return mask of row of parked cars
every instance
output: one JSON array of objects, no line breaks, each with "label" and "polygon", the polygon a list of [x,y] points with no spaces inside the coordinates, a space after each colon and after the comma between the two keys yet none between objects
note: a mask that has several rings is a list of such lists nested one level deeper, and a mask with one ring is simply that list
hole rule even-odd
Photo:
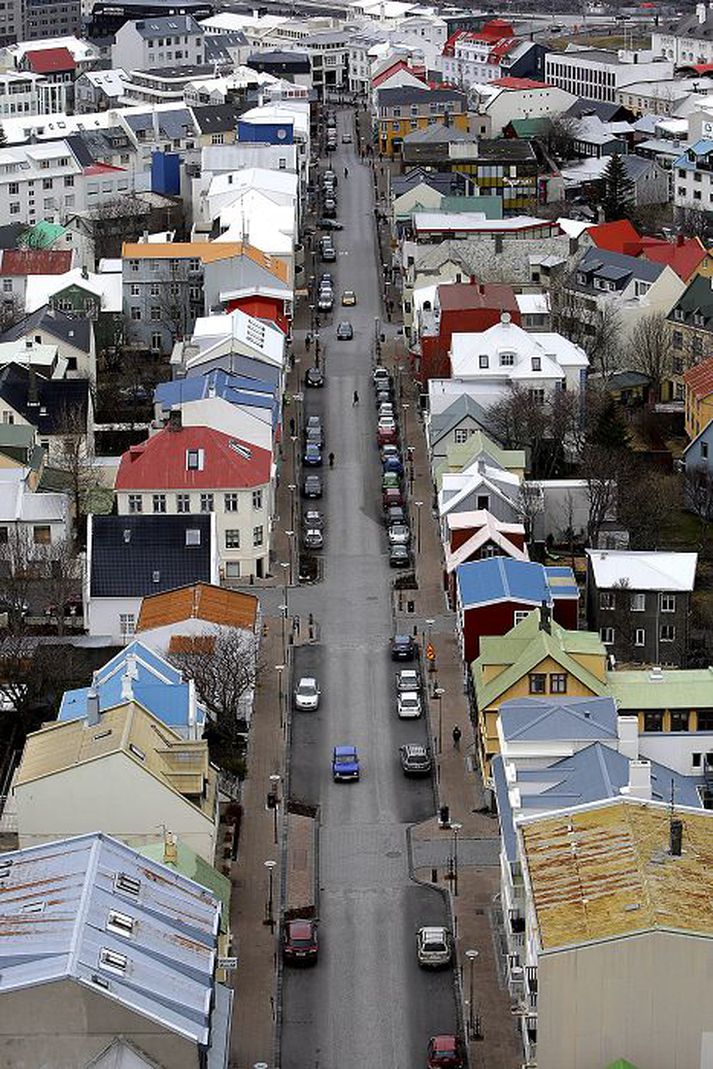
[{"label": "row of parked cars", "polygon": [[392,380],[387,370],[379,366],[373,372],[374,387],[378,421],[377,426],[377,438],[382,466],[382,503],[389,548],[389,564],[395,568],[405,568],[411,565],[411,534],[406,515],[403,483],[404,465],[400,449]]}]

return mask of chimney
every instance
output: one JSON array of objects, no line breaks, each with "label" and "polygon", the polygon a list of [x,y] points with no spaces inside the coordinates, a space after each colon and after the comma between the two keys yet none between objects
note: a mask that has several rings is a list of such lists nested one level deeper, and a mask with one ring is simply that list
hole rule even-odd
[{"label": "chimney", "polygon": [[81,275],[82,279],[87,280],[89,279],[89,274],[88,270],[84,265],[81,269]]},{"label": "chimney", "polygon": [[683,233],[678,233],[676,237],[676,245],[681,248],[685,243],[685,237]]},{"label": "chimney", "polygon": [[121,699],[127,701],[132,701],[134,697],[133,690],[133,681],[132,676],[128,670],[121,676]]},{"label": "chimney", "polygon": [[619,716],[617,720],[617,726],[619,741],[619,752],[631,762],[638,761],[639,757],[639,733],[638,718],[635,716]]},{"label": "chimney", "polygon": [[94,727],[98,725],[100,720],[99,696],[96,689],[96,673],[94,673],[92,684],[87,695],[87,716],[86,718],[87,726]]},{"label": "chimney", "polygon": [[182,430],[182,412],[180,408],[173,408],[170,412],[167,426],[169,430],[174,432]]},{"label": "chimney", "polygon": [[164,829],[164,846],[163,863],[168,865],[177,863],[177,841],[174,834]]},{"label": "chimney", "polygon": [[634,798],[650,801],[652,797],[651,776],[651,769],[650,762],[645,760],[632,760],[629,764],[629,777],[628,786],[621,788],[621,793]]},{"label": "chimney", "polygon": [[194,679],[189,678],[188,683],[188,717],[189,739],[196,740],[197,711],[196,706],[196,692]]},{"label": "chimney", "polygon": [[706,20],[706,7],[705,3],[698,3],[696,6],[695,11],[699,24],[704,24]]},{"label": "chimney", "polygon": [[682,852],[683,822],[677,818],[670,821],[670,854],[674,857],[682,857]]},{"label": "chimney", "polygon": [[541,631],[551,634],[551,610],[549,604],[543,600],[540,609],[540,622],[539,627]]},{"label": "chimney", "polygon": [[28,406],[35,407],[39,405],[38,389],[37,384],[37,378],[36,373],[33,367],[30,366],[28,376]]}]

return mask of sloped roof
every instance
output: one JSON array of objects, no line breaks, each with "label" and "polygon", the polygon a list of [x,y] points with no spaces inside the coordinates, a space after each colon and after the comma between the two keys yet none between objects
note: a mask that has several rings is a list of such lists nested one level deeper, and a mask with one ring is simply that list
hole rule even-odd
[{"label": "sloped roof", "polygon": [[636,229],[629,220],[623,219],[606,223],[598,224],[589,228],[588,233],[596,247],[613,252],[637,255],[639,249],[640,237]]},{"label": "sloped roof", "polygon": [[74,58],[67,48],[60,47],[58,48],[37,48],[26,53],[26,62],[32,72],[44,75],[59,72],[74,71],[77,66]]},{"label": "sloped roof", "polygon": [[571,568],[546,568],[540,563],[503,556],[463,563],[456,568],[456,578],[460,604],[464,610],[495,604],[500,601],[514,601],[536,607],[544,603],[550,604],[556,599],[578,599],[579,591]]},{"label": "sloped roof", "polygon": [[144,597],[136,626],[136,632],[141,633],[155,628],[173,625],[179,626],[183,622],[190,619],[197,619],[209,624],[232,627],[254,631],[259,613],[259,600],[255,595],[203,583],[196,583],[175,590]]},{"label": "sloped roof", "polygon": [[[64,379],[48,380],[13,362],[0,370],[0,397],[29,423],[37,427],[39,434],[59,434],[66,426],[67,419],[76,417],[83,427],[87,419],[90,391],[90,382],[84,379]],[[37,405],[30,403],[30,391],[33,380],[37,389]]]},{"label": "sloped roof", "polygon": [[713,394],[713,357],[712,356],[691,368],[684,373],[684,381],[687,388],[698,398],[703,398]]},{"label": "sloped roof", "polygon": [[628,712],[635,713],[648,709],[675,708],[710,708],[713,691],[713,667],[697,669],[617,670],[606,673],[609,691],[615,699],[622,715]]},{"label": "sloped roof", "polygon": [[[212,582],[213,547],[211,514],[185,515],[140,514],[131,516],[97,515],[90,516],[91,530],[90,597],[142,597],[198,581]],[[187,541],[187,532],[199,532],[196,536]]]},{"label": "sloped roof", "polygon": [[486,409],[472,398],[470,394],[464,393],[459,397],[442,413],[432,416],[429,425],[429,439],[431,447],[433,447],[459,425],[465,417],[470,416],[482,427],[489,432],[489,423]]},{"label": "sloped roof", "polygon": [[7,276],[46,275],[62,275],[71,270],[73,254],[71,250],[36,249],[23,248],[4,250],[2,254],[2,264],[0,268],[0,274]]},{"label": "sloped roof", "polygon": [[699,237],[687,237],[678,234],[673,241],[646,237],[640,239],[641,255],[651,261],[664,264],[672,268],[680,278],[686,281],[691,277],[700,265],[708,257],[708,252]]},{"label": "sloped roof", "polygon": [[[165,489],[242,489],[266,484],[270,478],[272,457],[269,451],[208,427],[194,426],[177,429],[166,428],[140,444],[129,448],[122,456],[115,483],[115,491]],[[200,451],[203,455],[202,467],[189,469],[187,458],[188,451]]]},{"label": "sloped roof", "polygon": [[656,591],[693,591],[695,582],[698,553],[655,551],[604,550],[586,549],[590,561],[597,590],[611,589],[623,583],[633,591],[651,590]]},{"label": "sloped roof", "polygon": [[45,332],[58,340],[86,353],[90,353],[93,334],[93,325],[90,319],[72,317],[43,305],[0,334],[0,342],[16,341],[38,330]]},{"label": "sloped roof", "polygon": [[612,697],[596,697],[568,698],[541,698],[533,697],[513,699],[503,702],[499,709],[500,723],[504,739],[508,741],[547,741],[568,740],[579,741],[616,740],[618,736],[618,714],[616,705]]},{"label": "sloped roof", "polygon": [[[463,564],[483,546],[490,542],[498,546],[502,551],[503,556],[522,561],[529,561],[527,549],[521,549],[511,541],[500,528],[501,524],[492,516],[488,523],[475,532],[455,551],[450,551],[447,547],[445,553],[445,570],[449,574]],[[519,526],[524,534],[523,525],[505,524],[504,527],[510,528]]]}]

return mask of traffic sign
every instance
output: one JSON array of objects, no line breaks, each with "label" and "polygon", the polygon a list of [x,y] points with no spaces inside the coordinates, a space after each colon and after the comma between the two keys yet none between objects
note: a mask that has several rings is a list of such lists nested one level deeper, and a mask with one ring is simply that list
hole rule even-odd
[{"label": "traffic sign", "polygon": [[426,647],[425,655],[428,661],[435,661],[435,650],[432,644],[431,645],[430,641]]}]

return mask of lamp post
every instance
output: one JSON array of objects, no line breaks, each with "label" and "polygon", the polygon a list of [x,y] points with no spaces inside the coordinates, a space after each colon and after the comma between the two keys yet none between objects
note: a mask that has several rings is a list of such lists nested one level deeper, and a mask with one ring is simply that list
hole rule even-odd
[{"label": "lamp post", "polygon": [[458,897],[458,834],[462,828],[462,824],[458,823],[453,823],[451,827],[453,834],[453,860],[454,864],[453,881],[453,887],[454,897]]},{"label": "lamp post", "polygon": [[276,860],[265,860],[264,865],[268,873],[268,891],[266,903],[266,915],[264,923],[270,927],[271,932],[274,932],[275,925],[273,907],[273,871],[276,865]]},{"label": "lamp post", "polygon": [[475,1028],[474,1005],[474,965],[478,955],[478,951],[474,949],[469,949],[465,951],[465,955],[469,963],[469,1000],[468,1029],[469,1039],[475,1038],[476,1032]]},{"label": "lamp post", "polygon": [[292,449],[292,464],[293,478],[297,479],[298,475],[297,462],[297,446],[298,438],[296,434],[291,435]]},{"label": "lamp post", "polygon": [[282,730],[283,724],[283,701],[282,678],[282,674],[285,668],[285,664],[279,664],[274,666],[278,676],[278,707],[280,719],[280,727]]},{"label": "lamp post", "polygon": [[443,750],[442,721],[442,698],[445,692],[444,688],[436,687],[434,690],[434,696],[438,702],[438,756],[442,755]]},{"label": "lamp post", "polygon": [[[280,566],[283,570],[284,596],[284,600],[286,607],[288,604],[288,571],[291,567],[290,561],[286,562],[280,562]],[[286,531],[285,533],[288,537],[293,532]]]},{"label": "lamp post", "polygon": [[421,543],[421,512],[424,502],[422,501],[415,501],[414,503],[417,510],[417,553],[420,553]]},{"label": "lamp post", "polygon": [[[288,485],[291,497],[291,526],[294,530],[296,517],[295,506],[295,496],[297,488],[296,484],[293,483]],[[293,438],[293,451],[294,449],[294,442],[296,442],[296,438]],[[297,474],[294,471],[293,477]],[[294,455],[293,460],[294,462]]]},{"label": "lamp post", "polygon": [[[278,774],[271,774],[269,778],[271,786],[270,790],[273,800],[273,816],[274,844],[277,845],[278,841],[278,811],[280,803],[279,792],[279,787],[282,777]],[[472,997],[472,973],[471,975],[471,999]]]},{"label": "lamp post", "polygon": [[409,471],[409,489],[411,493],[413,492],[414,476],[414,461],[413,457],[414,451],[414,446],[408,446],[407,451]]},{"label": "lamp post", "polygon": [[282,618],[282,643],[283,661],[286,661],[286,623],[288,608],[287,604],[282,604],[278,607]]}]

